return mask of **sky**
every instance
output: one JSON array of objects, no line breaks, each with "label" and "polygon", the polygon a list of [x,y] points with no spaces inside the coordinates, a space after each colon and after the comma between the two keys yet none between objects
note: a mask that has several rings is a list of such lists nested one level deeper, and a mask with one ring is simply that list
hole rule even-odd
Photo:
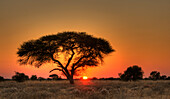
[{"label": "sky", "polygon": [[[170,31],[170,0],[0,0],[0,76],[7,78],[11,78],[15,73],[15,71],[24,73],[29,76],[34,75],[41,76],[46,78],[50,75],[49,71],[56,67],[51,64],[46,64],[38,68],[28,65],[22,65],[21,67],[17,61],[18,58],[16,53],[21,44],[29,40],[36,39],[46,35],[55,34],[59,32],[69,31],[86,32],[91,35],[95,37],[100,37],[105,39],[110,42],[112,46],[116,51],[110,54],[104,58],[104,62],[103,64],[93,68],[89,68],[80,75],[85,75],[89,77],[118,77],[118,73],[122,73],[130,66],[137,65],[141,67],[144,72],[144,77],[148,77],[151,71],[157,70],[163,75],[170,76]],[[56,74],[60,75],[62,73],[55,71]]]}]

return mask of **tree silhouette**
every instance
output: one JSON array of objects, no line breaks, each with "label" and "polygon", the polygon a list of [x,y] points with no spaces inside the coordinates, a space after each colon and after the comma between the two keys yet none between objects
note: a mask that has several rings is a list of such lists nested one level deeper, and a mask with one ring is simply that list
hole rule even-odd
[{"label": "tree silhouette", "polygon": [[160,72],[156,71],[152,71],[150,74],[150,77],[149,78],[153,80],[157,80],[160,79]]},{"label": "tree silhouette", "polygon": [[[104,56],[114,51],[110,45],[107,41],[101,38],[96,38],[91,35],[89,35],[84,32],[62,32],[64,33],[59,33],[55,35],[50,35],[44,36],[36,40],[31,40],[22,44],[17,53],[20,58],[19,61],[20,64],[28,64],[33,65],[36,67],[40,67],[42,64],[47,63],[52,63],[50,62],[57,64],[57,67],[50,71],[51,72],[55,70],[57,70],[62,71],[67,78],[70,82],[72,84],[74,83],[73,79],[73,75],[75,75],[81,68],[89,66],[97,66],[98,64],[103,62],[103,60]],[[64,61],[61,61],[63,57]]]},{"label": "tree silhouette", "polygon": [[4,79],[4,77],[0,76],[0,81],[3,81]]},{"label": "tree silhouette", "polygon": [[136,65],[135,65],[131,67],[128,67],[126,71],[124,71],[124,74],[119,73],[120,79],[126,81],[130,81],[128,80],[132,81],[131,80],[135,81],[143,78],[143,72],[141,68],[142,67],[140,67]]},{"label": "tree silhouette", "polygon": [[165,75],[161,75],[163,76],[160,76],[161,81],[162,80],[166,80],[167,76]]},{"label": "tree silhouette", "polygon": [[37,76],[36,75],[32,75],[30,79],[33,80],[37,80]]},{"label": "tree silhouette", "polygon": [[12,76],[12,79],[18,82],[22,82],[26,80],[29,80],[29,77],[23,73],[16,72],[15,71],[16,75]]}]

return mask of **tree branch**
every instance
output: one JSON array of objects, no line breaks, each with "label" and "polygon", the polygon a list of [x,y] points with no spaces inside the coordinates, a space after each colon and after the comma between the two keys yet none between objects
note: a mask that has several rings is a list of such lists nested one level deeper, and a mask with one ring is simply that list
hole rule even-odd
[{"label": "tree branch", "polygon": [[64,69],[64,67],[59,60],[54,59],[54,57],[52,53],[51,58],[54,62],[57,62],[60,66],[60,67]]},{"label": "tree branch", "polygon": [[64,70],[57,68],[52,69],[49,73],[50,73],[55,70],[63,71]]},{"label": "tree branch", "polygon": [[74,49],[71,49],[72,53],[72,54],[67,63],[65,67],[66,69],[68,67],[75,53],[73,50]]},{"label": "tree branch", "polygon": [[51,57],[53,61],[58,63],[60,65],[59,68],[60,66],[63,70],[63,72],[66,76],[70,76],[70,75],[67,69],[67,68],[64,67],[61,63],[61,62],[55,59],[54,60],[53,53]]},{"label": "tree branch", "polygon": [[91,52],[89,55],[85,56],[85,55],[80,58],[77,62],[73,64],[72,69],[76,70],[78,67],[82,67],[81,66],[77,66],[75,69],[75,67],[82,59],[90,57],[92,54]]},{"label": "tree branch", "polygon": [[55,68],[53,69],[48,73],[50,73],[55,70],[58,70],[63,72],[66,76],[67,77],[68,76],[64,71],[63,69]]}]

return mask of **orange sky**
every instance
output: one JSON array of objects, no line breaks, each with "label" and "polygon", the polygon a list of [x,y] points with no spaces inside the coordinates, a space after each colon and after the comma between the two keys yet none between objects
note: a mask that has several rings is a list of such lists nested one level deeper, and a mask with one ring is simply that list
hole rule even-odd
[{"label": "orange sky", "polygon": [[[11,78],[12,75],[14,75],[14,71],[23,72],[28,75],[35,75],[39,76],[48,77],[49,71],[55,67],[55,66],[47,64],[39,68],[36,68],[32,66],[20,66],[17,62],[17,57],[16,52],[18,47],[24,42],[32,39],[36,39],[42,36],[50,34],[54,34],[58,32],[67,31],[75,31],[86,32],[95,36],[104,38],[110,42],[112,46],[116,51],[105,58],[105,63],[99,67],[91,68],[86,71],[81,75],[86,75],[89,77],[118,77],[118,73],[123,72],[128,66],[137,65],[141,66],[145,73],[143,74],[147,77],[151,71],[156,70],[161,72],[161,74],[165,74],[170,76],[170,51],[169,53],[170,47],[170,0],[164,0],[163,1],[157,0],[127,0],[123,1],[117,0],[69,0],[68,1],[62,0],[16,0],[18,1],[10,0],[1,0],[0,3],[0,76],[7,78]],[[52,72],[54,73],[61,74],[58,72]]]}]

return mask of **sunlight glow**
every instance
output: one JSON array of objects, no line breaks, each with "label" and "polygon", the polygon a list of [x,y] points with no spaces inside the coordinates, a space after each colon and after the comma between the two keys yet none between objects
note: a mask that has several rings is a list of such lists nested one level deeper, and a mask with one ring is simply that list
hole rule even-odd
[{"label": "sunlight glow", "polygon": [[84,81],[85,80],[89,78],[87,76],[83,76]]}]

